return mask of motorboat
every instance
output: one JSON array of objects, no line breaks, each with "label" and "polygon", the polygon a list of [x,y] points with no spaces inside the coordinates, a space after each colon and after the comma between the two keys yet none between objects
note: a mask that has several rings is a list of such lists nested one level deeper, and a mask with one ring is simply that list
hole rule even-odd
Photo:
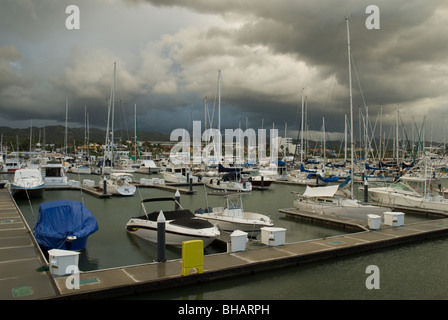
[{"label": "motorboat", "polygon": [[71,167],[70,167],[69,171],[72,173],[77,174],[91,174],[92,172],[90,165],[91,164],[86,163],[86,164],[79,163],[81,164],[76,164]]},{"label": "motorboat", "polygon": [[[165,219],[165,238],[166,244],[177,247],[182,246],[182,242],[192,240],[202,240],[205,247],[211,244],[220,234],[219,228],[206,220],[197,217],[192,212],[179,206],[171,211],[163,211],[163,215]],[[141,204],[144,214],[140,216],[131,218],[126,225],[126,228],[129,233],[154,243],[157,243],[157,239],[158,219],[161,211],[146,212],[145,203],[151,202],[170,201],[177,203],[175,197],[166,197],[164,198],[152,198],[142,200]]]},{"label": "motorboat", "polygon": [[259,235],[262,227],[272,227],[273,223],[272,219],[266,215],[258,213],[244,211],[242,203],[241,195],[231,195],[226,197],[225,207],[218,207],[196,210],[196,216],[217,224],[222,231],[231,232],[238,230],[248,233],[248,237],[255,238]]},{"label": "motorboat", "polygon": [[390,211],[390,208],[373,205],[350,197],[339,189],[340,185],[328,185],[330,186],[314,187],[307,186],[304,193],[302,194],[297,193],[297,196],[293,204],[296,209],[301,212],[317,214],[330,214],[360,219],[365,220],[369,214],[379,215],[381,216],[383,212]]},{"label": "motorboat", "polygon": [[261,176],[262,175],[257,175],[259,176],[251,176],[247,179],[251,182],[252,186],[253,189],[257,189],[264,190],[268,189],[273,182],[275,182],[275,180],[273,178]]},{"label": "motorboat", "polygon": [[169,183],[189,183],[190,179],[193,183],[197,183],[198,181],[198,177],[194,176],[187,166],[180,165],[176,165],[172,163],[170,163],[165,167],[167,168],[163,171],[161,173],[165,181]]},{"label": "motorboat", "polygon": [[159,173],[160,169],[156,164],[152,158],[152,154],[147,153],[143,153],[142,158],[143,159],[140,159],[138,163],[138,167],[136,171],[137,173],[152,174]]},{"label": "motorboat", "polygon": [[34,229],[34,235],[41,248],[46,251],[53,249],[80,251],[86,248],[88,237],[94,233],[99,229],[97,220],[87,207],[82,202],[71,200],[58,200],[44,203],[39,206],[39,213],[37,222]]},{"label": "motorboat", "polygon": [[36,169],[22,168],[24,169],[19,169],[14,172],[14,176],[13,180],[10,185],[10,190],[12,195],[16,197],[21,196],[29,198],[42,196],[43,192],[45,189],[45,183],[42,177],[40,169]]},{"label": "motorboat", "polygon": [[[136,191],[136,187],[133,183],[133,175],[129,173],[112,172],[106,180],[106,184],[107,192],[113,195],[126,196],[133,196]],[[102,185],[102,181],[100,181],[100,185]]]},{"label": "motorboat", "polygon": [[17,157],[11,156],[7,156],[4,162],[3,171],[4,172],[14,172],[19,169],[22,168],[22,165],[19,158]]},{"label": "motorboat", "polygon": [[65,167],[62,161],[62,159],[58,158],[53,158],[43,162],[41,165],[42,176],[45,182],[46,187],[63,186],[68,186],[68,178],[65,172],[66,172]]}]

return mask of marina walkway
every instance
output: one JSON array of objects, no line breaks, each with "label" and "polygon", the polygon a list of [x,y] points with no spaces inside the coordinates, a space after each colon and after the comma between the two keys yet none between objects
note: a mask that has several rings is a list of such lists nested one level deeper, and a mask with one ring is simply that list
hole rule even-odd
[{"label": "marina walkway", "polygon": [[48,272],[38,272],[36,270],[47,264],[39,248],[36,244],[28,226],[14,202],[7,189],[0,189],[0,300],[13,299],[35,299],[50,298],[59,294]]},{"label": "marina walkway", "polygon": [[257,245],[248,244],[246,251],[208,255],[204,256],[203,273],[193,273],[188,276],[182,276],[182,259],[172,260],[162,263],[153,262],[145,264],[84,272],[79,275],[79,288],[72,289],[65,283],[75,276],[52,276],[49,271],[38,271],[46,262],[36,244],[33,236],[8,192],[2,188],[0,195],[0,299],[105,299],[153,291],[161,289],[189,285],[285,267],[320,261],[402,244],[448,235],[448,219],[431,220],[395,227],[381,225],[381,229],[373,231],[368,230],[354,233],[275,246]]},{"label": "marina walkway", "polygon": [[162,289],[194,284],[275,269],[350,255],[401,244],[429,239],[433,237],[448,235],[448,218],[417,223],[399,227],[392,227],[382,226],[381,230],[375,231],[367,231],[332,237],[287,244],[279,246],[248,246],[246,251],[208,255],[204,256],[204,273],[194,273],[187,276],[182,276],[182,260],[173,260],[162,263],[153,263],[80,273],[80,289],[67,289],[66,282],[68,277],[59,277],[53,278],[61,294],[54,299],[101,299],[143,293]]}]

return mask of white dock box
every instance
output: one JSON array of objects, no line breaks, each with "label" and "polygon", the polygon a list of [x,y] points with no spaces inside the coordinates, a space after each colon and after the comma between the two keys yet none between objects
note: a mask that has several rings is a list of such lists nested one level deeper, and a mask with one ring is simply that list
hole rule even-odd
[{"label": "white dock box", "polygon": [[236,230],[230,235],[231,239],[231,245],[230,252],[245,251],[246,249],[246,244],[248,241],[248,236],[247,238],[248,233],[245,232],[240,230]]},{"label": "white dock box", "polygon": [[285,237],[286,229],[282,228],[274,227],[265,227],[261,228],[261,242],[266,245],[273,246],[275,246],[284,245],[285,241]]},{"label": "white dock box", "polygon": [[95,182],[93,180],[87,179],[83,179],[83,185],[90,187],[94,187]]},{"label": "white dock box", "polygon": [[391,226],[400,226],[404,225],[404,216],[405,214],[401,212],[385,212],[383,213],[384,217],[384,224]]},{"label": "white dock box", "polygon": [[373,214],[368,214],[368,227],[373,230],[377,230],[380,229],[381,221],[381,216]]},{"label": "white dock box", "polygon": [[68,274],[67,271],[67,267],[72,266],[76,266],[78,269],[79,256],[80,252],[65,250],[53,249],[48,251],[49,257],[49,267],[52,275],[56,275],[61,276]]},{"label": "white dock box", "polygon": [[75,188],[79,188],[80,186],[80,182],[77,180],[69,180],[69,187]]}]

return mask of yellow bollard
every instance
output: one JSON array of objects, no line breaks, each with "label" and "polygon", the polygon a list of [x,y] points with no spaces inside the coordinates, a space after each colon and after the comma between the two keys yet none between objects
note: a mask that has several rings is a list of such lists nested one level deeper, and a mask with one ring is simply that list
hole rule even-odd
[{"label": "yellow bollard", "polygon": [[188,276],[191,269],[196,269],[198,273],[204,273],[203,266],[203,240],[192,240],[190,241],[184,241],[182,244],[182,276]]}]

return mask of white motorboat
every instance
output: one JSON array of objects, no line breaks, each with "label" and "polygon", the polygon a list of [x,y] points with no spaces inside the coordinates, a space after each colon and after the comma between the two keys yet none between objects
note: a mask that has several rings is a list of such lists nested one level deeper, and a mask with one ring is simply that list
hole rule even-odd
[{"label": "white motorboat", "polygon": [[248,237],[253,238],[260,234],[261,228],[273,226],[273,221],[266,215],[258,213],[244,211],[241,199],[241,195],[232,195],[226,197],[226,203],[224,207],[218,207],[203,209],[198,209],[196,212],[196,216],[217,224],[222,231],[231,232],[238,230],[248,233]]},{"label": "white motorboat", "polygon": [[36,197],[42,196],[43,192],[45,188],[45,183],[42,177],[40,169],[33,169],[25,168],[16,170],[14,174],[14,178],[10,185],[10,190],[13,196]]},{"label": "white motorboat", "polygon": [[152,157],[152,154],[147,153],[143,153],[142,158],[137,162],[138,166],[137,170],[135,171],[138,173],[152,174],[159,173],[161,169],[157,166]]},{"label": "white motorboat", "polygon": [[369,214],[382,215],[383,212],[391,210],[388,208],[377,206],[348,197],[337,189],[339,189],[339,185],[329,185],[331,186],[313,187],[307,186],[305,192],[302,194],[297,194],[297,197],[294,201],[294,207],[298,209],[300,212],[320,214],[330,214],[355,218],[365,220]]},{"label": "white motorboat", "polygon": [[41,164],[41,168],[42,176],[45,182],[45,187],[62,186],[68,186],[68,178],[65,173],[65,168],[61,158],[56,158],[45,161]]},{"label": "white motorboat", "polygon": [[88,163],[84,164],[83,164],[79,163],[81,164],[76,164],[69,168],[69,170],[71,173],[78,174],[91,174],[92,172],[90,165]]},{"label": "white motorboat", "polygon": [[169,163],[166,167],[165,171],[162,171],[162,175],[165,181],[169,183],[189,183],[189,179],[191,179],[193,183],[197,183],[198,181],[198,177],[194,176],[187,166],[179,165],[175,165],[171,163]]},{"label": "white motorboat", "polygon": [[19,157],[7,156],[3,167],[3,172],[13,172],[21,168],[23,168],[22,167]]},{"label": "white motorboat", "polygon": [[[106,181],[107,192],[113,195],[126,196],[133,196],[136,191],[136,187],[133,183],[133,175],[129,173],[117,173],[112,172],[109,177]],[[100,185],[102,185],[102,181],[100,181]]]},{"label": "white motorboat", "polygon": [[[219,229],[208,221],[197,217],[189,210],[179,208],[179,210],[167,211],[163,211],[163,215],[165,219],[165,240],[167,245],[176,246],[182,246],[182,242],[193,240],[202,240],[205,247],[211,244],[220,234]],[[126,226],[128,232],[153,243],[157,243],[157,237],[158,221],[160,211],[154,211],[147,214],[144,203],[150,202],[171,201],[177,201],[172,197],[166,198],[158,198],[144,199],[141,203],[144,215],[138,217],[134,217],[130,219]]]}]

